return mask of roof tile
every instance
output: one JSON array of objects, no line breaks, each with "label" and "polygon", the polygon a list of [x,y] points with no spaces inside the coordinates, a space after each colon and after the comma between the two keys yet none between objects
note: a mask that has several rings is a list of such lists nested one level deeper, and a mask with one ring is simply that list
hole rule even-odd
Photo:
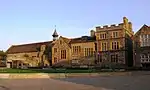
[{"label": "roof tile", "polygon": [[6,52],[7,54],[18,53],[22,53],[25,52],[23,53],[28,52],[36,52],[37,51],[37,47],[38,48],[42,45],[46,45],[46,46],[52,43],[52,41],[48,41],[46,42],[41,42],[28,44],[18,45],[12,45]]}]

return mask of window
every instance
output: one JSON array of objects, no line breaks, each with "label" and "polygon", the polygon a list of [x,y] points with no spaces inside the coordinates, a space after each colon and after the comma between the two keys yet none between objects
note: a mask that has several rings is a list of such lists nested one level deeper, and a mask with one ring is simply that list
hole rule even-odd
[{"label": "window", "polygon": [[81,46],[79,46],[79,52],[81,52]]},{"label": "window", "polygon": [[62,41],[60,39],[60,44],[62,44]]},{"label": "window", "polygon": [[66,59],[66,50],[61,50],[61,59]]},{"label": "window", "polygon": [[107,49],[107,43],[106,42],[102,42],[102,51],[106,51]]},{"label": "window", "polygon": [[58,58],[54,57],[54,63],[57,63],[57,59]]},{"label": "window", "polygon": [[54,48],[54,53],[57,53],[57,48]]},{"label": "window", "polygon": [[111,55],[111,62],[116,62],[117,64],[118,60],[118,54],[113,54],[115,55]]},{"label": "window", "polygon": [[118,32],[113,32],[113,38],[118,38]]},{"label": "window", "polygon": [[73,54],[79,54],[81,51],[81,46],[73,46]]},{"label": "window", "polygon": [[93,56],[93,48],[84,48],[84,53],[85,51],[84,56]]},{"label": "window", "polygon": [[146,34],[144,35],[140,35],[140,37],[141,47],[146,46],[150,46],[150,35]]},{"label": "window", "polygon": [[77,52],[76,49],[76,45],[75,48],[75,54]]},{"label": "window", "polygon": [[102,62],[102,55],[98,55],[98,63]]},{"label": "window", "polygon": [[100,39],[106,39],[106,33],[102,33],[101,35],[100,33]]},{"label": "window", "polygon": [[150,59],[148,54],[142,54],[140,55],[141,59],[141,62],[148,62],[149,60]]},{"label": "window", "polygon": [[114,41],[116,42],[112,42],[112,50],[116,50],[119,49],[119,42]]},{"label": "window", "polygon": [[102,51],[106,51],[107,49],[107,43],[105,42],[103,43],[102,44]]},{"label": "window", "polygon": [[114,62],[115,60],[115,56],[113,55],[111,55],[111,62]]},{"label": "window", "polygon": [[106,39],[106,32],[104,35],[104,39]]},{"label": "window", "polygon": [[87,49],[85,47],[84,52],[85,52],[84,56],[87,56]]}]

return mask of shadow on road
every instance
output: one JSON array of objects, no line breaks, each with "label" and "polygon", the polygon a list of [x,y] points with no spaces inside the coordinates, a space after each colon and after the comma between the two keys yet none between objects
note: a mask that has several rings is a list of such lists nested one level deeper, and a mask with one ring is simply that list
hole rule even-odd
[{"label": "shadow on road", "polygon": [[10,90],[8,87],[1,85],[0,86],[0,90]]},{"label": "shadow on road", "polygon": [[101,77],[103,76],[99,77],[90,77],[74,78],[68,78],[58,79],[56,80],[68,81],[66,82],[71,82],[79,84],[91,85],[96,87],[100,87],[107,88],[115,90],[150,90],[150,85],[147,83],[150,83],[150,75],[138,75],[140,76],[136,75],[135,76],[133,75],[129,76],[113,76]]}]

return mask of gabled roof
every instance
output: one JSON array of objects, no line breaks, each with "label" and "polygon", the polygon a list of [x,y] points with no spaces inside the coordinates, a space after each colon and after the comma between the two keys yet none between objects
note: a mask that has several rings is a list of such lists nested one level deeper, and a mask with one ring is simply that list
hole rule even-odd
[{"label": "gabled roof", "polygon": [[61,36],[59,37],[62,38],[65,43],[70,47],[71,47],[71,44],[78,43],[83,43],[90,42],[94,42],[96,39],[96,37],[86,36],[84,36],[76,38],[71,38],[71,39]]},{"label": "gabled roof", "polygon": [[60,38],[62,38],[65,43],[70,47],[71,47],[70,43],[70,39],[65,37],[60,36]]},{"label": "gabled roof", "polygon": [[51,44],[53,42],[51,41],[46,41],[48,42],[43,42],[33,43],[27,44],[17,45],[13,45],[5,52],[8,54],[21,53],[33,52],[37,52],[37,48],[38,48],[42,45],[46,45],[47,46]]},{"label": "gabled roof", "polygon": [[70,41],[71,40],[65,37],[59,36],[65,41],[63,42],[69,43]]},{"label": "gabled roof", "polygon": [[150,30],[150,26],[149,26],[145,24],[135,33],[135,37],[136,36],[141,33],[142,30]]}]

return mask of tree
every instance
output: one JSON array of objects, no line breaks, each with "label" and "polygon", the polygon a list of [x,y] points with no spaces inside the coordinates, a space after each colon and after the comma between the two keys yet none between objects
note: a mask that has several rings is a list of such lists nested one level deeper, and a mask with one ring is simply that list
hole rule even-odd
[{"label": "tree", "polygon": [[33,57],[29,57],[29,55],[28,54],[24,54],[24,56],[26,59],[25,63],[32,64],[32,66],[37,66],[38,62],[35,58],[34,60]]},{"label": "tree", "polygon": [[29,64],[28,60],[29,56],[28,54],[24,54],[24,56],[26,60],[25,61]]},{"label": "tree", "polygon": [[6,53],[2,50],[0,50],[0,55],[5,56],[6,56]]},{"label": "tree", "polygon": [[6,66],[6,56],[7,56],[5,52],[1,50],[0,49],[0,53],[1,59],[0,57],[1,61],[0,59],[0,65],[2,66]]},{"label": "tree", "polygon": [[39,65],[42,69],[44,66],[44,59],[43,61],[44,57],[43,59],[44,55],[47,56],[48,50],[46,46],[45,46],[44,50],[41,50],[41,46],[36,48],[38,53],[37,52],[38,55],[37,56],[39,57],[40,61]]}]

